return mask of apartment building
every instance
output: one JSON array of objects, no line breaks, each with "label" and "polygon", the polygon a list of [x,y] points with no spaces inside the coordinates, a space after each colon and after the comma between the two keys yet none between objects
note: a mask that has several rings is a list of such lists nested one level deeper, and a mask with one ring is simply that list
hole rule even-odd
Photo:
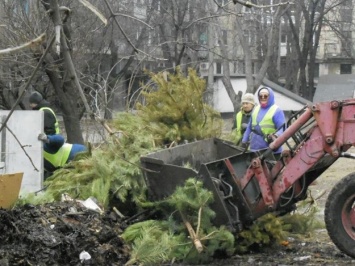
[{"label": "apartment building", "polygon": [[354,0],[343,1],[343,2],[326,16],[326,22],[322,28],[321,38],[317,53],[317,58],[319,66],[319,75],[334,74],[355,74],[354,34],[353,33],[355,28],[354,21]]},{"label": "apartment building", "polygon": [[[354,45],[354,0],[326,1],[326,8],[327,11],[324,20],[322,24],[322,28],[316,56],[315,75],[315,82],[320,75],[335,74],[351,74],[355,73]],[[253,65],[255,62],[254,72],[256,72],[258,66],[257,61],[259,60],[257,48],[259,44],[257,39],[261,37],[255,29],[255,20],[257,19],[261,23],[260,27],[268,25],[272,20],[278,1],[268,0],[270,1],[261,1],[265,8],[260,8],[260,1],[251,1],[256,4],[259,2],[259,10],[255,12],[256,8],[251,9],[243,7],[242,12],[244,27],[244,38],[248,38],[253,60]],[[278,62],[277,69],[280,73],[278,82],[281,84],[284,82],[286,69],[287,71],[286,58],[289,56],[287,48],[289,43],[293,41],[289,33],[290,29],[284,18],[282,18],[279,29],[279,39],[276,43],[278,46]],[[230,66],[231,74],[245,74],[243,55],[240,49],[237,49],[235,57],[230,57]],[[216,58],[212,63],[206,60],[200,63],[200,70],[202,75],[206,76],[211,65],[213,64],[215,76],[222,75],[225,73],[220,59]],[[222,25],[227,29],[223,32],[228,35],[225,38],[228,43],[228,48],[234,45],[239,46],[235,38],[235,34],[236,30],[233,26],[233,21],[224,20],[232,25]],[[315,19],[320,14],[316,12]]]}]

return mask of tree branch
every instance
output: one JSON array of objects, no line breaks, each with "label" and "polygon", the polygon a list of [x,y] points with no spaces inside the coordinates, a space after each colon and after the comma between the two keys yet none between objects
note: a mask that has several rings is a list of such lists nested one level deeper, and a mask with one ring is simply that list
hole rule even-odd
[{"label": "tree branch", "polygon": [[283,5],[294,4],[293,2],[289,1],[282,3],[275,4],[269,5],[258,5],[253,3],[249,1],[233,0],[233,3],[236,4],[238,3],[248,8],[254,7],[259,8],[261,8],[274,7]]},{"label": "tree branch", "polygon": [[133,17],[132,16],[120,13],[112,13],[113,16],[120,16],[127,17],[140,22],[141,23],[145,25],[151,29],[153,29],[155,28],[151,26],[145,22],[137,18]]},{"label": "tree branch", "polygon": [[[132,48],[133,48],[135,54],[136,53],[141,53],[148,57],[153,58],[155,58],[154,57],[137,48],[132,42],[123,29],[120,24],[117,20],[117,19],[114,14],[115,14],[112,9],[110,5],[107,1],[108,0],[104,0],[110,12],[110,14],[113,18],[116,24],[123,35],[124,37]],[[154,59],[161,60],[165,60],[167,59],[161,58],[156,58]]]},{"label": "tree branch", "polygon": [[55,39],[55,37],[54,35],[51,39],[51,40],[45,51],[41,57],[37,65],[33,71],[24,88],[18,99],[17,99],[10,112],[3,123],[0,128],[0,133],[2,130],[6,125],[11,116],[19,102],[21,101],[23,97],[26,92],[39,68],[42,64],[44,60],[45,57],[49,51]]},{"label": "tree branch", "polygon": [[31,41],[16,47],[0,50],[0,55],[7,54],[15,53],[16,52],[23,49],[28,48],[35,46],[37,46],[41,44],[44,40],[46,35],[45,32],[38,37],[32,40]]},{"label": "tree branch", "polygon": [[105,25],[105,27],[108,23],[107,20],[103,14],[94,6],[92,4],[85,0],[79,0],[79,2],[80,2],[86,7],[92,11]]}]

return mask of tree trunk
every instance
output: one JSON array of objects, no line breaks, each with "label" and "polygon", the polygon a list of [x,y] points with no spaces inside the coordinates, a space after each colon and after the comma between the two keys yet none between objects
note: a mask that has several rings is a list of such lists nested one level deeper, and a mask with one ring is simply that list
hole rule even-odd
[{"label": "tree trunk", "polygon": [[[324,16],[325,0],[311,1],[306,2],[303,0],[295,2],[297,10],[292,15],[287,11],[287,15],[294,41],[294,47],[297,53],[299,70],[298,82],[299,86],[299,90],[304,98],[312,101],[314,85],[314,70],[316,53],[318,48],[320,34],[321,30],[322,22]],[[300,16],[304,21],[304,32],[302,42],[302,47],[301,45],[299,29],[302,26]],[[296,14],[295,24],[293,21],[294,14]],[[308,77],[307,74],[307,65],[308,67]],[[315,18],[317,14],[319,18]]]},{"label": "tree trunk", "polygon": [[[80,124],[80,113],[78,109],[78,102],[80,99],[78,96],[80,92],[75,83],[77,79],[70,51],[66,39],[70,40],[70,36],[64,35],[64,32],[69,33],[68,27],[64,30],[60,30],[60,58],[63,63],[63,69],[59,69],[52,59],[56,56],[53,50],[51,53],[53,57],[47,56],[46,65],[46,72],[49,77],[58,98],[61,104],[63,115],[64,124],[66,129],[67,137],[67,141],[70,143],[78,143],[83,144],[84,142],[82,135]],[[59,27],[57,26],[67,27],[67,25],[62,21],[60,17],[58,4],[56,0],[47,0],[42,2],[46,10],[50,10],[49,14],[53,22],[54,26]]]},{"label": "tree trunk", "polygon": [[63,83],[61,78],[59,74],[61,70],[55,66],[54,60],[50,54],[45,57],[45,71],[52,85],[59,100],[61,109],[63,114],[63,120],[67,135],[68,141],[70,143],[83,143],[82,133],[80,126],[80,121],[77,116],[73,116],[77,111],[77,95],[76,88],[71,86],[70,84]]}]

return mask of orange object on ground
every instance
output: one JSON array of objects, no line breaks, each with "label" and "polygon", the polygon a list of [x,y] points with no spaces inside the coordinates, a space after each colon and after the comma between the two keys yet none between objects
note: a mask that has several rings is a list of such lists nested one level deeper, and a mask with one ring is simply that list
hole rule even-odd
[{"label": "orange object on ground", "polygon": [[0,208],[2,208],[6,209],[10,208],[14,205],[18,198],[21,186],[23,175],[23,173],[16,173],[12,174],[4,174],[0,175]]}]

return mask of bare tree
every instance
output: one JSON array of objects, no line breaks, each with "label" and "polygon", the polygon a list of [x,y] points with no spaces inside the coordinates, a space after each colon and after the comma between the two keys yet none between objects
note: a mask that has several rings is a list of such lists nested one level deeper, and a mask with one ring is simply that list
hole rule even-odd
[{"label": "bare tree", "polygon": [[[223,21],[221,14],[226,13],[234,18],[233,28],[237,33],[237,37],[238,41],[235,45],[231,45],[232,49],[240,49],[244,58],[245,68],[245,72],[247,83],[247,92],[254,93],[259,86],[266,75],[273,58],[278,54],[278,38],[280,22],[281,17],[287,4],[281,1],[277,4],[265,7],[241,1],[237,1],[238,4],[234,7],[227,5],[219,5],[217,12],[220,16],[216,19],[219,27],[223,27]],[[233,59],[230,57],[231,52],[227,50],[227,46],[222,42],[223,38],[219,35],[219,47],[220,55],[223,61],[223,65],[224,75],[222,80],[229,96],[233,104],[235,110],[238,110],[240,105],[241,93],[236,94],[230,82],[230,63]],[[248,21],[245,18],[245,6],[249,16]],[[270,9],[272,7],[274,11],[265,12],[264,9],[266,8]]]},{"label": "bare tree", "polygon": [[[38,90],[57,104],[62,113],[69,141],[74,142],[82,142],[80,121],[84,113],[91,109],[96,114],[104,113],[104,118],[111,119],[113,110],[119,105],[120,111],[133,106],[128,104],[139,91],[139,82],[146,78],[145,68],[153,71],[164,70],[173,71],[176,66],[198,68],[199,62],[207,60],[207,53],[223,64],[224,75],[223,82],[236,109],[239,107],[241,94],[235,94],[230,81],[230,68],[237,59],[244,62],[248,92],[254,92],[266,76],[274,81],[278,81],[280,76],[280,58],[279,45],[281,17],[287,17],[294,23],[302,22],[302,17],[294,18],[287,1],[273,1],[273,5],[255,5],[256,1],[234,1],[235,5],[230,1],[210,0],[208,6],[204,0],[144,0],[138,1],[90,0],[90,4],[99,11],[91,13],[81,4],[88,1],[45,0],[31,13],[14,13],[15,1],[2,2],[4,12],[9,14],[0,25],[5,24],[6,28],[0,27],[0,34],[7,37],[0,40],[4,47],[18,44],[35,37],[45,30],[50,37],[56,29],[60,29],[59,53],[58,46],[54,47],[46,57],[43,72],[39,72],[34,80],[32,89]],[[3,72],[0,84],[1,93],[8,91],[6,98],[16,100],[16,89],[22,87],[43,49],[32,49],[32,53],[21,53],[15,56],[10,56],[3,60]],[[302,46],[298,36],[304,36],[303,42],[306,43],[312,37],[316,44],[317,38],[307,32],[303,35],[300,24],[294,24],[291,39],[295,40],[289,48],[290,53],[295,53],[285,59],[297,69],[291,72],[286,85],[290,87],[307,77],[306,68],[309,76],[312,75],[312,59],[314,64],[315,50]],[[309,24],[317,22],[316,30],[322,25],[318,21],[323,15],[317,13],[322,6],[317,5],[313,17],[309,17]],[[214,27],[218,42],[206,43],[210,24]],[[306,1],[299,1],[300,15],[307,6],[301,7]],[[78,92],[78,87],[85,92],[85,98]],[[55,6],[59,11],[55,17],[53,10]],[[90,104],[89,109],[86,105],[86,98]],[[311,59],[307,62],[306,54]],[[305,59],[299,59],[301,54]],[[225,32],[229,33],[225,39]]]},{"label": "bare tree", "polygon": [[[325,9],[325,0],[311,1],[306,1],[302,0],[296,2],[296,12],[291,13],[291,10],[287,10],[287,16],[294,41],[294,47],[296,50],[298,56],[299,76],[299,81],[296,88],[297,93],[299,88],[299,92],[307,99],[311,100],[313,96],[314,80],[314,69],[316,56],[316,52],[318,47],[320,34],[321,32]],[[302,25],[295,25],[296,21],[300,23],[304,21],[304,27],[303,38],[301,42],[299,27]],[[294,22],[293,14],[302,14],[303,20],[298,19]],[[308,81],[307,78],[307,65],[308,67]]]},{"label": "bare tree", "polygon": [[[17,50],[16,53],[5,54],[0,56],[0,91],[1,107],[4,109],[11,109],[14,104],[21,93],[22,89],[30,75],[35,65],[35,61],[32,56],[31,49],[37,49],[34,47],[29,47],[30,49]],[[2,1],[0,4],[0,43],[1,49],[16,47],[33,39],[42,34],[45,30],[36,28],[35,30],[29,26],[31,18],[18,1],[12,1],[8,2]],[[34,82],[39,83],[41,87],[43,83],[39,73],[34,78]],[[17,108],[25,109],[27,105],[21,100]]]},{"label": "bare tree", "polygon": [[[130,46],[135,46],[131,51],[132,56],[125,60],[127,54],[121,45],[128,42],[124,30],[119,31],[123,34],[120,37],[117,30],[120,26],[114,18],[120,16],[127,20],[127,10],[120,14],[107,12],[107,17],[112,19],[111,27],[106,27],[98,17],[89,12],[78,2],[66,1],[42,0],[42,6],[23,6],[17,1],[3,2],[2,14],[7,14],[1,22],[0,34],[5,37],[1,39],[2,47],[14,46],[32,38],[39,32],[46,30],[49,37],[57,29],[60,37],[56,45],[46,57],[42,72],[39,71],[33,82],[33,89],[40,91],[51,103],[55,103],[62,114],[69,142],[83,143],[80,125],[80,120],[84,113],[91,107],[98,107],[99,109],[92,108],[97,113],[104,109],[106,118],[112,118],[113,100],[115,90],[123,87],[124,95],[120,98],[125,99],[127,94],[125,86],[120,86],[132,72],[130,66],[137,61],[136,54],[142,51],[137,51],[137,43],[143,43],[142,38]],[[3,66],[2,69],[0,86],[3,106],[8,110],[11,106],[10,100],[15,101],[19,90],[26,80],[36,62],[41,55],[42,49],[35,48],[30,51],[8,56],[0,62]],[[119,3],[115,1],[109,1],[114,9],[120,9],[126,3]],[[85,91],[87,99],[98,105],[93,104],[88,108],[86,104],[86,99],[81,95],[81,91]],[[131,26],[128,34],[135,36],[136,32]],[[92,1],[99,7],[104,8],[101,1]],[[27,108],[21,101],[20,105],[22,109]],[[129,26],[127,22],[121,24]],[[130,45],[126,45],[128,50]]]},{"label": "bare tree", "polygon": [[[336,8],[340,5],[346,5],[347,0],[341,0],[327,1],[323,0],[311,1],[305,1],[301,0],[294,3],[294,9],[287,9],[286,16],[290,27],[289,38],[291,40],[287,58],[290,58],[289,62],[290,70],[287,74],[286,78],[287,82],[285,87],[293,89],[297,93],[312,101],[315,86],[314,82],[316,65],[316,57],[321,35],[321,34],[325,24],[334,30],[337,27],[334,25],[344,25],[335,19],[334,14],[331,15],[332,19],[330,20],[326,18],[327,14],[334,12],[336,13]],[[289,84],[291,80],[293,84]]]}]

